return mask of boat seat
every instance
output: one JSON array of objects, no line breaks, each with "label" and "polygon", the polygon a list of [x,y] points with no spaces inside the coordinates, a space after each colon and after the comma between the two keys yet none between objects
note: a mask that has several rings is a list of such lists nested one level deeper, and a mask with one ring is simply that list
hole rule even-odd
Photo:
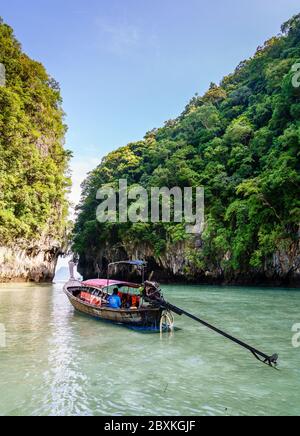
[{"label": "boat seat", "polygon": [[81,292],[80,295],[80,299],[86,302],[90,303],[91,301],[92,295],[86,292]]},{"label": "boat seat", "polygon": [[132,307],[134,307],[139,308],[140,304],[140,297],[135,295],[133,295],[132,298]]},{"label": "boat seat", "polygon": [[101,297],[93,296],[92,297],[90,301],[90,305],[91,304],[95,306],[100,307],[102,306],[102,301]]}]

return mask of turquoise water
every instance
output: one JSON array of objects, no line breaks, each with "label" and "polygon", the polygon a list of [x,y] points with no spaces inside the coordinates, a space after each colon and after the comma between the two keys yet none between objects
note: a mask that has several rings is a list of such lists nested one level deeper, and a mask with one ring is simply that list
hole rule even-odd
[{"label": "turquoise water", "polygon": [[0,415],[300,415],[300,349],[292,346],[292,325],[300,322],[300,290],[284,290],[190,286],[164,286],[166,297],[173,303],[187,309],[270,354],[277,352],[280,356],[279,372],[259,363],[246,351],[220,337],[189,319],[176,317],[176,324],[180,329],[172,335],[144,334],[97,321],[75,313],[61,290],[61,285],[17,285],[0,285],[0,323],[6,328],[6,348],[0,348]]}]

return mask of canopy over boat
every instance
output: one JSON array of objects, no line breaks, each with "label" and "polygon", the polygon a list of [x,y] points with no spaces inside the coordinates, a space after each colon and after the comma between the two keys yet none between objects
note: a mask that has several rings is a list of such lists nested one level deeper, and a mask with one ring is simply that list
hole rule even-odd
[{"label": "canopy over boat", "polygon": [[113,280],[101,279],[93,279],[82,282],[82,286],[93,287],[101,289],[112,286],[124,286],[132,288],[137,289],[141,286],[140,285],[133,283],[126,282],[122,281]]},{"label": "canopy over boat", "polygon": [[[130,260],[126,261],[121,261],[108,264],[108,279],[93,279],[82,282],[83,286],[93,287],[101,289],[109,287],[114,285],[119,287],[124,286],[129,287],[137,290],[140,286],[139,284],[121,281],[115,280],[111,280],[109,277],[111,267],[122,265],[127,265],[137,267],[143,270],[147,267],[147,263],[141,260]],[[144,276],[143,279],[144,282]]]},{"label": "canopy over boat", "polygon": [[112,263],[109,264],[109,268],[110,266],[119,265],[128,265],[140,267],[145,267],[147,266],[147,262],[140,260],[136,260],[130,261],[130,260],[128,261],[120,261]]},{"label": "canopy over boat", "polygon": [[111,268],[114,267],[116,267],[122,265],[127,265],[135,267],[142,272],[142,283],[144,283],[145,279],[145,271],[147,266],[147,262],[140,260],[128,260],[126,261],[121,261],[110,263],[108,266],[107,275],[107,279],[109,282],[110,278]]}]

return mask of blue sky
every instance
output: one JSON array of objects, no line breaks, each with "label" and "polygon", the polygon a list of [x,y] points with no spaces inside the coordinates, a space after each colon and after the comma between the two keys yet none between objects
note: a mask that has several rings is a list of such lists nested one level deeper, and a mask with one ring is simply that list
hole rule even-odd
[{"label": "blue sky", "polygon": [[204,93],[211,81],[218,82],[225,75],[231,72],[240,61],[252,55],[260,44],[279,32],[281,23],[300,11],[299,0],[92,0],[1,0],[0,15],[12,26],[26,53],[46,66],[48,72],[60,82],[69,129],[66,146],[74,152],[72,164],[74,184],[72,199],[78,201],[80,193],[80,183],[88,171],[96,166],[104,155],[110,151],[129,142],[141,139],[147,131],[178,115],[195,92]]}]

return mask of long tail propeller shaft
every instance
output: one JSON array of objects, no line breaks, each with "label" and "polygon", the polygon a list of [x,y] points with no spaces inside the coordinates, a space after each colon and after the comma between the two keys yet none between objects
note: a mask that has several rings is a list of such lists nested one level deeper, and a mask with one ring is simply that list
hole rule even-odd
[{"label": "long tail propeller shaft", "polygon": [[201,324],[235,343],[251,352],[256,359],[265,364],[271,367],[276,368],[279,356],[276,354],[270,356],[258,350],[244,342],[234,337],[201,319],[180,308],[177,307],[165,301],[161,294],[160,290],[156,289],[156,292],[153,293],[149,299],[149,293],[147,300],[152,303],[164,309],[171,311],[180,316],[184,315]]},{"label": "long tail propeller shaft", "polygon": [[267,365],[272,367],[276,367],[278,360],[279,355],[275,354],[273,356],[269,356],[266,354],[258,350],[244,342],[232,336],[203,320],[179,308],[168,303],[163,301],[162,305],[165,309],[170,310],[177,314],[181,316],[184,315],[212,330],[235,343],[248,350],[255,356],[255,358]]}]

